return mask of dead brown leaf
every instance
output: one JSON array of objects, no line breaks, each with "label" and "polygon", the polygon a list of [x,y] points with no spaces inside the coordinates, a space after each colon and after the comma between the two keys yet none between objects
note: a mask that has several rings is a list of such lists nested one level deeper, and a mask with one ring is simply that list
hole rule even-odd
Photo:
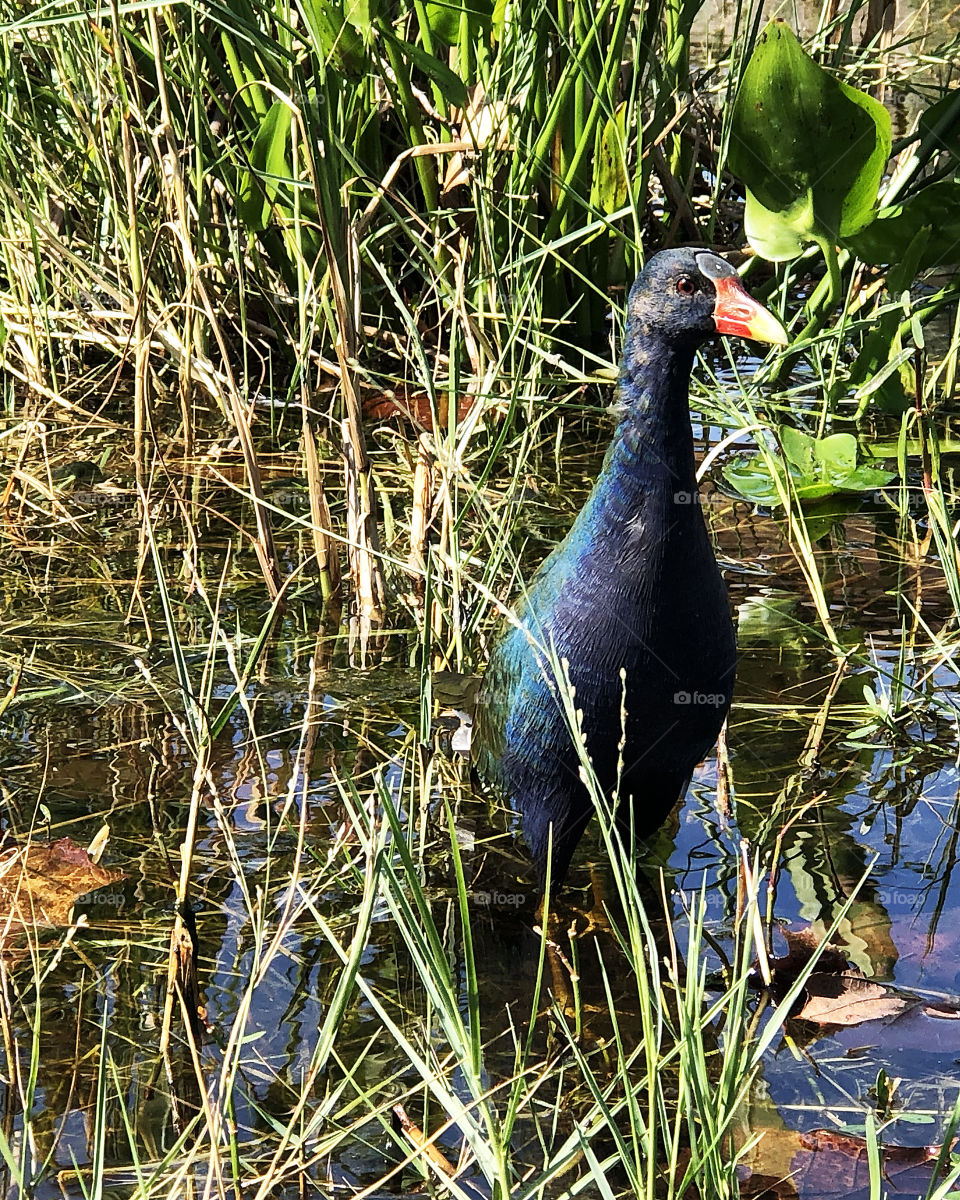
[{"label": "dead brown leaf", "polygon": [[[848,962],[841,948],[828,944],[817,957],[816,968],[806,981],[800,998],[790,1016],[822,1026],[854,1026],[865,1022],[897,1017],[909,1009],[918,1008],[926,1015],[943,1019],[957,1019],[960,1014],[948,1004],[926,1005],[921,999],[901,994],[891,987],[873,982],[865,977],[860,969]],[[821,945],[818,935],[810,928],[798,931],[784,931],[789,953],[770,960],[773,993],[779,998],[787,993]]]},{"label": "dead brown leaf", "polygon": [[[785,994],[804,970],[821,944],[821,938],[809,927],[798,931],[784,930],[783,935],[788,947],[788,953],[781,957],[770,959],[770,965],[778,992]],[[848,962],[845,954],[840,947],[828,944],[821,953],[817,963],[817,971],[827,974],[841,973],[848,969]]]},{"label": "dead brown leaf", "polygon": [[68,837],[49,844],[30,843],[9,848],[0,855],[0,923],[2,927],[1,948],[11,933],[39,925],[50,926],[69,925],[72,907],[80,896],[125,878],[123,872],[102,867],[92,861],[87,851]]},{"label": "dead brown leaf", "polygon": [[[363,405],[364,413],[368,418],[379,421],[399,418],[423,429],[430,429],[434,423],[430,400],[426,393],[415,393],[398,390],[393,392],[365,398]],[[463,421],[472,408],[475,397],[464,395],[457,399],[457,421]],[[441,428],[447,428],[449,398],[444,394],[437,397],[437,413]]]},{"label": "dead brown leaf", "polygon": [[[767,1128],[742,1159],[740,1186],[742,1196],[754,1200],[828,1200],[834,1197],[855,1200],[869,1195],[870,1183],[866,1141],[863,1137],[826,1130],[816,1130],[804,1133],[791,1130]],[[905,1147],[887,1146],[881,1150],[881,1170],[888,1198],[925,1195],[930,1182],[934,1164],[939,1154],[939,1147]]]},{"label": "dead brown leaf", "polygon": [[811,975],[804,988],[802,1007],[793,1015],[800,1019],[823,1025],[847,1026],[895,1016],[904,1011],[912,1002],[882,986],[867,980],[856,968],[850,967],[844,973],[830,974],[818,972]]}]

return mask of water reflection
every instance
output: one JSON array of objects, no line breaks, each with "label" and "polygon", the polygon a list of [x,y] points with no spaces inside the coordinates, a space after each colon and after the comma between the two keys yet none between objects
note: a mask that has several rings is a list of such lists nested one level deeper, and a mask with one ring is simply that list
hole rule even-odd
[{"label": "water reflection", "polygon": [[[747,837],[768,870],[778,855],[771,902],[776,921],[825,933],[870,869],[835,936],[863,975],[927,997],[956,997],[960,899],[957,878],[957,679],[949,663],[907,658],[903,711],[891,727],[865,717],[864,687],[878,696],[900,670],[903,633],[927,645],[924,628],[939,629],[952,610],[937,564],[905,551],[899,524],[886,505],[868,503],[825,529],[816,554],[842,645],[861,648],[842,671],[819,628],[798,566],[777,520],[709,491],[707,509],[723,557],[740,631],[740,681],[728,739],[734,802],[729,820],[716,812],[716,762],[700,767],[685,804],[650,847],[650,864],[663,863],[672,887],[690,893],[707,881],[708,924],[721,946],[728,941],[736,911],[738,838]],[[234,1116],[244,1144],[291,1118],[342,968],[308,909],[290,923],[246,1013],[246,985],[265,961],[260,916],[271,932],[288,908],[287,881],[296,868],[317,909],[343,942],[349,938],[362,885],[362,847],[337,842],[344,824],[344,780],[368,799],[376,776],[386,777],[423,864],[434,918],[456,971],[463,970],[442,796],[452,803],[467,872],[477,872],[471,916],[491,1080],[511,1077],[514,1035],[528,1020],[541,945],[530,915],[512,820],[471,793],[462,765],[419,746],[419,678],[402,635],[387,640],[362,671],[351,663],[349,638],[335,630],[317,637],[318,611],[292,605],[248,695],[212,748],[208,769],[216,801],[203,804],[195,878],[200,976],[210,1034],[199,1054],[205,1079],[219,1078],[223,1046],[237,1023],[247,1038]],[[95,1094],[97,1048],[104,1019],[139,1151],[155,1161],[176,1138],[158,1045],[179,846],[192,784],[193,762],[177,724],[170,664],[128,638],[115,604],[85,607],[88,623],[42,645],[24,682],[26,701],[7,710],[0,769],[8,830],[27,832],[41,803],[50,814],[41,833],[85,843],[108,821],[110,862],[128,875],[105,899],[92,893],[79,907],[89,922],[46,978],[36,1096],[38,1150],[64,1169],[89,1157],[91,1131],[83,1117]],[[898,1103],[930,1114],[931,1124],[894,1123],[887,1140],[918,1145],[937,1141],[960,1046],[960,1024],[915,1013],[847,1029],[797,1028],[766,1060],[747,1120],[794,1131],[861,1121],[880,1067],[902,1079]],[[612,891],[595,827],[577,856],[568,891],[583,930],[596,927],[569,950],[579,981],[577,1019],[585,1045],[603,1044],[606,1002],[596,955],[615,965],[619,949],[598,918]],[[345,1013],[338,1043],[339,1065],[313,1083],[317,1104],[342,1085],[401,1091],[419,1081],[367,1002],[357,1001]],[[408,950],[386,911],[376,911],[362,969],[399,1028],[419,1040],[428,1000]],[[378,1180],[393,1149],[381,1125],[371,1118],[339,1146],[332,1174],[360,1185]],[[52,625],[84,605],[84,590],[66,583],[46,596],[45,617]],[[117,1099],[110,1102],[109,1160],[119,1167],[131,1162]],[[609,972],[626,1035],[637,1036],[627,984]],[[166,712],[132,663],[143,654],[172,705]],[[5,1130],[14,1140],[20,1123],[16,1097],[9,1091]],[[32,1043],[26,1007],[14,1021],[23,1054]],[[561,962],[550,982],[559,997],[570,991],[570,973]],[[558,523],[582,498],[566,479]],[[7,606],[23,610],[23,592],[8,579]],[[536,1160],[536,1129],[525,1123],[517,1129]],[[252,637],[263,614],[237,610]],[[426,779],[426,806],[410,790],[410,777]],[[198,613],[190,644],[203,646],[206,626]],[[536,1032],[544,1058],[552,1051],[548,1025]],[[454,1159],[458,1148],[451,1132],[444,1145]],[[584,486],[597,464],[583,463]]]}]

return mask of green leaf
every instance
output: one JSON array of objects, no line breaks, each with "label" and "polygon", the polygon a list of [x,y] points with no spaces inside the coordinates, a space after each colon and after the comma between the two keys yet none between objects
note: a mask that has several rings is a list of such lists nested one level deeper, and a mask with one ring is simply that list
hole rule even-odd
[{"label": "green leaf", "polygon": [[447,102],[457,107],[466,108],[468,101],[468,93],[465,83],[445,64],[419,46],[402,40],[389,33],[384,28],[383,35],[389,38],[403,57],[432,79]]},{"label": "green leaf", "polygon": [[940,265],[954,265],[960,262],[960,181],[942,180],[924,188],[902,203],[881,210],[872,224],[843,242],[865,262],[878,266],[902,262],[914,241],[924,228],[936,231],[936,236],[928,240],[916,258],[916,266],[905,286],[909,285],[917,271]]},{"label": "green leaf", "polygon": [[310,36],[314,51],[330,65],[354,77],[359,77],[364,71],[366,64],[363,42],[353,25],[347,21],[343,8],[330,0],[297,0]]},{"label": "green leaf", "polygon": [[777,433],[784,457],[738,456],[723,468],[724,479],[743,497],[768,507],[781,505],[781,491],[786,490],[787,471],[792,490],[801,501],[813,501],[843,493],[870,491],[885,486],[895,477],[891,472],[869,466],[857,466],[857,442],[853,435],[843,432],[818,439],[790,426],[782,426]]},{"label": "green leaf", "polygon": [[745,71],[734,107],[728,166],[745,183],[755,248],[778,259],[788,257],[791,249],[813,240],[836,245],[841,237],[852,235],[873,220],[878,191],[891,146],[891,119],[881,103],[830,75],[808,56],[788,26],[775,20],[764,29]]},{"label": "green leaf", "polygon": [[790,426],[783,426],[779,431],[779,439],[787,462],[800,476],[811,476],[815,468],[815,458],[813,448],[815,439],[808,435]]},{"label": "green leaf", "polygon": [[885,487],[895,478],[895,473],[879,468],[864,466],[860,466],[844,478],[841,485],[843,491],[863,492]]},{"label": "green leaf", "polygon": [[777,213],[765,208],[753,193],[747,188],[746,197],[744,225],[747,238],[758,254],[772,262],[787,261],[799,256],[814,233],[813,198],[809,189],[791,206]]},{"label": "green leaf", "polygon": [[839,433],[820,439],[814,439],[813,448],[816,466],[820,473],[836,486],[845,487],[845,481],[856,471],[857,457],[857,442],[853,435],[846,433]]},{"label": "green leaf", "polygon": [[591,204],[609,214],[625,206],[629,192],[629,181],[624,160],[626,105],[621,103],[614,115],[609,118],[599,132],[591,192]]},{"label": "green leaf", "polygon": [[493,0],[430,0],[426,5],[427,19],[431,32],[448,45],[454,45],[459,42],[462,16],[466,17],[469,38],[474,41],[479,39],[490,31],[493,19]]},{"label": "green leaf", "polygon": [[724,466],[722,472],[724,478],[730,486],[739,496],[765,507],[776,507],[780,502],[779,493],[774,480],[760,458],[748,458],[740,456]]},{"label": "green leaf", "polygon": [[274,101],[262,120],[249,156],[251,170],[246,173],[241,183],[238,201],[238,213],[247,228],[253,232],[262,232],[269,223],[281,180],[291,178],[291,167],[287,152],[291,123],[291,113],[289,107],[281,101]]},{"label": "green leaf", "polygon": [[934,143],[937,150],[945,150],[955,158],[960,159],[960,88],[955,88],[929,107],[919,119],[917,131],[923,142],[930,138]]},{"label": "green leaf", "polygon": [[910,288],[921,268],[921,261],[932,232],[931,226],[925,225],[919,229],[903,250],[895,263],[887,271],[886,288],[893,297],[899,297]]},{"label": "green leaf", "polygon": [[737,619],[737,642],[743,644],[765,642],[777,644],[789,641],[802,646],[804,627],[796,613],[798,602],[796,596],[789,594],[764,594],[749,597],[739,605]]},{"label": "green leaf", "polygon": [[361,33],[365,45],[369,45],[373,36],[373,24],[379,13],[380,7],[379,0],[346,0],[344,7],[345,20]]}]

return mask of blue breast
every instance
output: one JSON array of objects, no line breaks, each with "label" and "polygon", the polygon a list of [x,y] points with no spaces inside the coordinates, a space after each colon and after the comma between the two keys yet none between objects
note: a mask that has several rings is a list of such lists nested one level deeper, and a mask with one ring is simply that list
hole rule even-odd
[{"label": "blue breast", "polygon": [[712,747],[729,707],[736,665],[735,643],[726,594],[698,504],[687,394],[693,352],[638,341],[624,357],[618,391],[618,425],[602,470],[569,535],[541,566],[494,648],[478,699],[474,755],[479,773],[501,790],[520,813],[524,835],[543,881],[551,844],[553,882],[561,881],[594,807],[580,776],[580,759],[558,689],[555,665],[563,659],[580,712],[586,747],[601,786],[611,795],[619,784],[622,826],[644,836],[656,830],[679,799],[695,766]]}]

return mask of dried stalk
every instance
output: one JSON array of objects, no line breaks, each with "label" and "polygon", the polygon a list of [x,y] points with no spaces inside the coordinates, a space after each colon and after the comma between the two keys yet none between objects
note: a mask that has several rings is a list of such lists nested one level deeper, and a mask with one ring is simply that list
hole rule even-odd
[{"label": "dried stalk", "polygon": [[336,544],[329,535],[332,530],[331,516],[326,499],[314,435],[305,415],[303,429],[304,464],[309,496],[311,519],[311,531],[323,598],[326,602],[339,593],[341,581],[339,557]]}]

